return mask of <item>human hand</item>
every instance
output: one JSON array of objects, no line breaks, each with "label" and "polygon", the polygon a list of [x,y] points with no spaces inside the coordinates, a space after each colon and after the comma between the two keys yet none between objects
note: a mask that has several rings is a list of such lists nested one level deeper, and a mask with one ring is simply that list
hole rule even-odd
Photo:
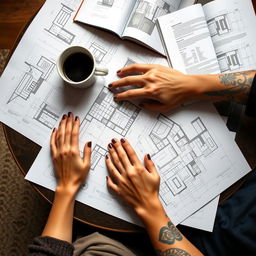
[{"label": "human hand", "polygon": [[54,129],[52,134],[50,143],[51,147],[51,152],[53,163],[55,168],[55,172],[57,180],[57,188],[67,190],[72,193],[76,194],[80,187],[84,182],[90,168],[91,148],[91,142],[87,142],[84,147],[84,154],[82,159],[79,151],[79,132],[80,122],[79,117],[73,118],[73,114],[69,112],[68,115],[64,115],[59,125],[58,129]]},{"label": "human hand", "polygon": [[149,155],[144,156],[144,166],[140,161],[132,147],[127,140],[123,139],[120,142],[116,139],[112,139],[112,143],[108,144],[109,155],[106,156],[106,163],[110,176],[107,177],[107,185],[121,197],[125,201],[130,204],[135,211],[140,217],[158,207],[162,207],[158,197],[160,180],[158,173]]},{"label": "human hand", "polygon": [[[137,86],[138,88],[127,90],[127,91],[115,94],[114,99],[118,101],[134,99],[143,99],[142,106],[150,110],[164,112],[176,107],[180,105],[189,99],[193,99],[199,92],[199,87],[194,76],[189,76],[168,67],[159,65],[145,64],[133,64],[123,68],[117,72],[117,76],[124,77],[119,80],[112,82],[108,87],[113,91],[118,88],[130,85]],[[141,73],[141,75],[126,76],[132,73]]]}]

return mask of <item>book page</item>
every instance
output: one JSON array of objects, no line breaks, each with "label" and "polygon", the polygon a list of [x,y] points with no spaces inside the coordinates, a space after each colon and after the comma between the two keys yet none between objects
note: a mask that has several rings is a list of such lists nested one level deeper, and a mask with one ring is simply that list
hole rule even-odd
[{"label": "book page", "polygon": [[137,40],[144,43],[146,45],[164,55],[165,53],[157,30],[156,23],[157,18],[172,12],[177,11],[182,0],[142,0],[137,2],[132,12],[123,34],[123,37],[135,38]]},{"label": "book page", "polygon": [[216,0],[207,4],[203,7],[214,46],[221,72],[224,73],[255,69],[256,65],[256,33],[255,35],[256,20],[252,4],[250,0]]},{"label": "book page", "polygon": [[121,37],[122,34],[128,19],[137,0],[87,0],[83,1],[73,21],[78,21],[84,23],[102,28],[112,31],[117,34]]},{"label": "book page", "polygon": [[169,62],[172,67],[184,73],[191,74],[211,74],[220,72],[218,62],[205,18],[201,4],[197,4],[180,10],[162,17],[158,18],[158,22],[159,32],[166,51]]}]

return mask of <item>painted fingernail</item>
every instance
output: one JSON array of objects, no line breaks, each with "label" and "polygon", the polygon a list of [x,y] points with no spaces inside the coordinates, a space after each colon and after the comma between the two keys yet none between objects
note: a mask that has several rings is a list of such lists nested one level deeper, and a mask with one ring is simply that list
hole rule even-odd
[{"label": "painted fingernail", "polygon": [[87,145],[90,149],[92,145],[92,144],[91,140],[90,142],[87,143]]},{"label": "painted fingernail", "polygon": [[115,139],[112,139],[111,141],[114,145],[117,141]]},{"label": "painted fingernail", "polygon": [[108,86],[108,88],[112,88],[113,85],[110,83]]},{"label": "painted fingernail", "polygon": [[118,73],[122,72],[121,71],[121,69],[116,72]]},{"label": "painted fingernail", "polygon": [[66,119],[66,115],[64,114],[62,118],[62,120],[65,120]]},{"label": "painted fingernail", "polygon": [[113,146],[110,142],[108,145],[109,148],[112,148]]},{"label": "painted fingernail", "polygon": [[121,143],[125,143],[126,140],[123,138],[121,138]]},{"label": "painted fingernail", "polygon": [[108,181],[108,176],[106,176],[106,181]]},{"label": "painted fingernail", "polygon": [[108,154],[104,157],[107,159],[109,158]]},{"label": "painted fingernail", "polygon": [[68,117],[70,117],[72,113],[73,112],[68,112]]},{"label": "painted fingernail", "polygon": [[52,131],[52,133],[54,133],[56,129],[55,127]]},{"label": "painted fingernail", "polygon": [[141,107],[143,107],[145,106],[141,103],[139,103],[140,108]]},{"label": "painted fingernail", "polygon": [[115,96],[113,97],[114,101],[117,101],[117,97]]},{"label": "painted fingernail", "polygon": [[75,119],[76,122],[78,120],[78,116],[76,116]]},{"label": "painted fingernail", "polygon": [[149,160],[151,160],[151,158],[149,154],[147,154],[148,161]]}]

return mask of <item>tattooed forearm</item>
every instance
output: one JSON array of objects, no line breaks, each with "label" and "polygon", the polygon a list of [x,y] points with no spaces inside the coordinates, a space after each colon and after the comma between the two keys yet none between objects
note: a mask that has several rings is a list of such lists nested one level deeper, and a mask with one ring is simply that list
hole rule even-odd
[{"label": "tattooed forearm", "polygon": [[159,242],[161,242],[167,244],[172,244],[176,241],[174,240],[180,241],[182,240],[182,236],[178,229],[177,229],[171,221],[169,221],[168,224],[168,226],[165,226],[160,229],[159,236]]},{"label": "tattooed forearm", "polygon": [[219,79],[220,83],[224,85],[226,87],[224,89],[213,91],[209,91],[205,92],[205,94],[211,96],[220,97],[223,99],[231,101],[235,101],[244,104],[246,104],[255,73],[255,71],[248,71],[244,72],[240,72],[225,74],[219,75]]},{"label": "tattooed forearm", "polygon": [[164,251],[157,251],[157,255],[160,256],[191,256],[190,254],[183,250],[178,248],[172,248],[168,249]]}]

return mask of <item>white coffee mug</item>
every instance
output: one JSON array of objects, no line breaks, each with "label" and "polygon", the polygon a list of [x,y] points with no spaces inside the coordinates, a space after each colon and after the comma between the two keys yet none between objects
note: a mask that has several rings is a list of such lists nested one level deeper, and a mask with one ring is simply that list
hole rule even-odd
[{"label": "white coffee mug", "polygon": [[108,69],[103,67],[96,66],[96,62],[94,57],[90,51],[90,50],[81,46],[71,46],[63,51],[58,58],[57,63],[57,69],[60,76],[65,82],[67,84],[72,86],[76,88],[85,88],[89,87],[94,84],[95,80],[95,76],[104,76],[108,74]]}]

